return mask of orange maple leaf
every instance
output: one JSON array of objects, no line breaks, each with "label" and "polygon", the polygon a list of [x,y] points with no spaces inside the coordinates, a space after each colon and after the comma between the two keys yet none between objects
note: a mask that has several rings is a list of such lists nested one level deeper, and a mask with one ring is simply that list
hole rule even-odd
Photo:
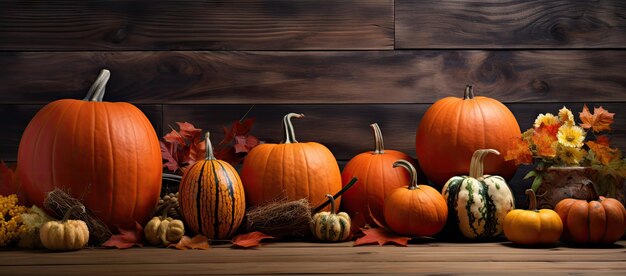
[{"label": "orange maple leaf", "polygon": [[508,150],[505,155],[505,161],[514,160],[516,165],[525,164],[532,164],[532,153],[530,150],[528,142],[522,139],[516,139],[518,138],[512,140]]},{"label": "orange maple leaf", "polygon": [[606,135],[599,135],[598,137],[597,135],[596,143],[606,146],[610,146],[610,138]]},{"label": "orange maple leaf", "polygon": [[592,141],[588,141],[587,143],[586,141],[587,146],[595,153],[596,157],[602,164],[607,165],[612,161],[617,158],[621,158],[619,154],[618,149],[611,148],[608,146]]},{"label": "orange maple leaf", "polygon": [[175,248],[179,250],[196,249],[205,250],[209,249],[209,244],[208,239],[206,236],[200,235],[196,235],[195,237],[191,238],[187,236],[183,236],[179,242],[175,244],[171,244],[167,247],[171,248]]},{"label": "orange maple leaf", "polygon": [[364,236],[359,238],[355,241],[353,246],[366,245],[377,244],[381,246],[386,244],[391,243],[395,244],[399,246],[407,246],[408,242],[411,238],[398,235],[384,228],[372,228],[368,229],[361,229]]},{"label": "orange maple leaf", "polygon": [[539,156],[548,157],[555,157],[556,153],[557,137],[552,133],[552,129],[548,127],[539,127],[534,133],[531,141],[535,144],[537,153]]},{"label": "orange maple leaf", "polygon": [[136,246],[142,247],[143,227],[139,223],[135,222],[135,229],[119,229],[120,234],[111,236],[111,238],[102,244],[102,246],[112,248],[125,249],[130,248]]},{"label": "orange maple leaf", "polygon": [[605,130],[611,130],[611,125],[613,121],[615,113],[610,113],[602,107],[594,108],[594,112],[595,113],[591,114],[586,104],[583,106],[583,111],[578,114],[582,122],[582,123],[579,125],[585,129],[591,129],[595,132],[599,132]]},{"label": "orange maple leaf", "polygon": [[260,246],[260,242],[265,239],[274,239],[274,237],[270,236],[258,231],[254,231],[249,233],[237,235],[232,239],[233,247],[234,248],[248,248]]}]

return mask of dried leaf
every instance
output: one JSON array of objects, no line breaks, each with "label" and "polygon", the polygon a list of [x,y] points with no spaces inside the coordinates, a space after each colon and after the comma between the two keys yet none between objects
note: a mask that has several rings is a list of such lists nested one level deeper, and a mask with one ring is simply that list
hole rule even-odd
[{"label": "dried leaf", "polygon": [[270,236],[258,231],[254,231],[256,232],[252,232],[235,236],[232,240],[233,246],[233,248],[248,248],[260,246],[260,242],[265,239],[274,239],[274,237]]},{"label": "dried leaf", "polygon": [[596,141],[597,143],[608,147],[609,145],[610,147],[610,138],[606,135],[599,135],[598,137],[597,135]]},{"label": "dried leaf", "polygon": [[248,153],[251,149],[259,144],[259,140],[256,137],[248,135],[244,136],[245,135],[235,136],[235,143],[234,147],[235,149],[235,153]]},{"label": "dried leaf", "polygon": [[208,238],[202,235],[196,235],[195,237],[191,238],[187,236],[183,236],[180,241],[176,244],[171,244],[167,247],[169,248],[173,247],[179,250],[196,249],[203,250],[207,250],[210,248],[209,245]]},{"label": "dried leaf", "polygon": [[131,247],[136,246],[142,247],[143,245],[142,241],[143,233],[143,228],[139,223],[135,222],[135,229],[119,229],[120,234],[111,236],[111,238],[102,244],[102,246],[111,248],[126,249]]},{"label": "dried leaf", "polygon": [[[542,123],[542,126],[535,130],[533,135],[532,140],[536,148],[537,154],[544,157],[555,157],[557,152],[556,150],[557,142],[557,138],[556,133],[553,133],[553,128],[549,126],[544,126]],[[558,127],[557,130],[558,133]]]},{"label": "dried leaf", "polygon": [[533,160],[532,159],[532,154],[529,143],[525,140],[521,139],[513,139],[504,157],[505,161],[515,160],[514,161],[516,165],[525,164],[531,164]]},{"label": "dried leaf", "polygon": [[354,242],[354,246],[366,245],[377,244],[381,246],[386,244],[391,243],[395,244],[399,246],[407,246],[408,242],[411,238],[398,235],[392,232],[385,228],[371,228],[369,229],[361,229],[364,236],[359,238]]},{"label": "dried leaf", "polygon": [[184,142],[189,143],[195,141],[199,136],[201,140],[202,134],[202,129],[196,128],[193,124],[186,122],[177,122],[178,125],[180,130],[179,132],[182,137],[187,141]]},{"label": "dried leaf", "polygon": [[611,130],[611,126],[615,113],[610,113],[602,107],[594,108],[594,113],[592,114],[590,113],[586,103],[583,108],[583,111],[579,113],[580,118],[582,123],[579,125],[585,129],[591,129],[595,132],[599,132],[605,130]]},{"label": "dried leaf", "polygon": [[605,165],[609,165],[609,163],[615,159],[621,158],[618,149],[611,148],[608,146],[592,141],[589,141],[587,142],[586,143],[588,147],[594,152],[595,156],[595,158],[603,164]]}]

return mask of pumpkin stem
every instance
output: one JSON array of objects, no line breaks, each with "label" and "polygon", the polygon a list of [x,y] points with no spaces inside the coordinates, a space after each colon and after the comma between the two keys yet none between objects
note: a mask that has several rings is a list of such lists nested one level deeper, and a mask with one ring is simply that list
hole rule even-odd
[{"label": "pumpkin stem", "polygon": [[418,189],[419,185],[417,183],[417,172],[414,166],[409,162],[405,160],[401,159],[393,163],[393,168],[400,167],[402,167],[406,169],[409,173],[411,180],[411,182],[408,188],[410,190]]},{"label": "pumpkin stem", "polygon": [[216,159],[214,155],[213,148],[210,139],[210,132],[207,131],[205,135],[205,145],[206,149],[205,156],[205,160],[216,160]]},{"label": "pumpkin stem", "polygon": [[110,71],[106,69],[102,69],[99,75],[90,88],[86,96],[83,100],[86,101],[101,102],[104,96],[106,85],[110,77]]},{"label": "pumpkin stem", "polygon": [[464,93],[464,100],[471,99],[473,99],[474,98],[473,87],[472,85],[466,85],[466,87]]},{"label": "pumpkin stem", "polygon": [[80,210],[82,214],[86,212],[85,206],[81,204],[79,204],[73,206],[66,211],[61,221],[63,223],[67,221],[72,214],[78,210]]},{"label": "pumpkin stem", "polygon": [[535,192],[531,189],[527,189],[525,192],[525,193],[528,197],[530,202],[529,205],[529,210],[537,211],[537,200]]},{"label": "pumpkin stem", "polygon": [[334,195],[328,194],[326,194],[326,196],[330,202],[331,208],[331,214],[336,214],[335,209],[335,200],[333,196]]},{"label": "pumpkin stem", "polygon": [[497,155],[501,155],[500,154],[497,150],[491,149],[479,149],[481,150],[477,150],[473,153],[470,165],[470,170],[469,175],[470,177],[475,179],[482,180],[484,175],[484,157],[490,153],[492,153]]},{"label": "pumpkin stem", "polygon": [[373,129],[374,133],[375,141],[375,149],[374,154],[383,154],[384,152],[384,146],[382,133],[377,123],[374,123],[369,126]]},{"label": "pumpkin stem", "polygon": [[295,117],[296,118],[303,118],[305,114],[290,113],[286,115],[285,115],[283,119],[283,125],[284,139],[281,143],[287,144],[292,143],[297,143],[297,141],[295,138],[295,134],[293,126],[291,120],[291,118]]},{"label": "pumpkin stem", "polygon": [[[358,178],[357,177],[353,177],[349,183],[345,186],[338,192],[333,196],[333,200],[340,197],[343,193],[350,189],[358,180]],[[312,213],[314,214],[319,212],[324,208],[330,203],[330,200],[326,200],[321,204],[313,209]]]},{"label": "pumpkin stem", "polygon": [[171,201],[167,203],[167,204],[163,209],[163,211],[160,218],[162,219],[160,220],[165,220],[167,217],[169,210],[173,208],[175,206],[176,202]]}]

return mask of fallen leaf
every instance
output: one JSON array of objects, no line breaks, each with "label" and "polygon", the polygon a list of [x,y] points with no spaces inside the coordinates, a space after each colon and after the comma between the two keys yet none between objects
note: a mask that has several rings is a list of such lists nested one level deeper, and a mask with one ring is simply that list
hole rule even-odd
[{"label": "fallen leaf", "polygon": [[126,249],[131,247],[136,246],[142,247],[143,245],[142,241],[143,233],[143,228],[139,223],[135,222],[135,229],[119,229],[120,234],[111,236],[111,238],[102,244],[102,246],[111,248]]},{"label": "fallen leaf", "polygon": [[599,132],[605,130],[611,130],[611,126],[615,113],[610,113],[602,107],[594,108],[594,112],[595,113],[591,114],[586,104],[583,106],[583,111],[578,114],[582,122],[582,123],[579,125],[585,129],[591,129],[595,132]]},{"label": "fallen leaf", "polygon": [[399,246],[407,246],[408,242],[411,238],[398,235],[385,228],[371,228],[369,229],[361,229],[364,236],[359,238],[355,241],[353,246],[377,244],[381,246],[386,244],[391,243],[395,244]]},{"label": "fallen leaf", "polygon": [[167,247],[169,248],[173,247],[179,250],[196,249],[203,250],[207,250],[210,248],[209,245],[208,238],[202,235],[196,235],[195,237],[191,238],[187,236],[183,236],[179,242],[175,244],[171,244]]},{"label": "fallen leaf", "polygon": [[274,239],[274,237],[270,236],[258,231],[254,231],[256,232],[252,232],[235,236],[232,240],[233,246],[235,248],[248,248],[260,246],[260,242],[265,239]]}]

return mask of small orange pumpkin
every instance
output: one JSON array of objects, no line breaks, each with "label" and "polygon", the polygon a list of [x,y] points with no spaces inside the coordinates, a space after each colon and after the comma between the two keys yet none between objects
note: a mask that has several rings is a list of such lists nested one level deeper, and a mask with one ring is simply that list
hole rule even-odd
[{"label": "small orange pumpkin", "polygon": [[392,168],[394,162],[401,159],[406,160],[411,160],[412,158],[401,152],[393,150],[384,149],[383,139],[381,131],[377,123],[370,125],[374,131],[375,143],[375,150],[358,154],[347,163],[342,173],[342,182],[345,187],[353,177],[357,177],[360,183],[347,191],[342,195],[342,207],[352,218],[362,216],[366,222],[373,226],[377,225],[377,221],[385,226],[383,211],[384,199],[388,195],[395,189],[405,185],[411,181],[408,171],[402,170],[396,170]]},{"label": "small orange pumpkin", "polygon": [[432,236],[441,231],[447,221],[448,211],[446,201],[438,191],[431,187],[423,184],[417,185],[417,172],[411,163],[405,160],[399,160],[393,164],[393,167],[402,167],[409,172],[411,179],[409,186],[397,188],[385,199],[384,212],[384,216],[388,227],[395,232],[402,235],[411,236]]},{"label": "small orange pumpkin", "polygon": [[186,223],[194,233],[201,234],[211,239],[222,239],[229,238],[239,227],[243,219],[245,211],[245,195],[241,180],[235,169],[227,162],[215,158],[209,132],[207,132],[205,137],[206,151],[205,160],[193,164],[185,173],[179,185],[179,202],[182,215]]},{"label": "small orange pumpkin", "polygon": [[503,226],[504,233],[507,238],[514,243],[526,245],[543,244],[553,244],[558,241],[563,231],[563,224],[558,214],[554,211],[550,209],[545,209],[537,210],[537,202],[535,192],[531,189],[527,189],[526,194],[529,198],[530,202],[529,206],[529,210],[518,209],[512,210],[505,216]]},{"label": "small orange pumpkin", "polygon": [[[474,97],[472,86],[468,85],[463,98],[447,97],[437,101],[426,111],[419,124],[416,135],[416,154],[422,170],[429,180],[437,184],[438,189],[449,179],[454,176],[461,175],[469,171],[471,158],[474,152],[479,149],[495,149],[500,152],[507,152],[511,140],[521,137],[521,131],[515,117],[507,107],[495,99],[480,96]],[[504,161],[503,156],[490,156],[485,160],[486,174],[499,175],[506,179],[511,179],[518,168],[513,161]]]},{"label": "small orange pumpkin", "polygon": [[[284,141],[279,144],[266,143],[257,146],[249,152],[242,167],[241,175],[246,193],[247,202],[249,206],[260,206],[270,202],[282,199],[293,200],[308,199],[310,204],[315,204],[324,200],[327,194],[332,194],[341,189],[341,176],[338,164],[333,154],[324,145],[314,142],[299,143],[295,138],[295,134],[291,118],[303,118],[304,114],[288,113],[283,119]],[[337,209],[340,202],[338,198],[336,201]],[[330,210],[328,206],[325,210]]]},{"label": "small orange pumpkin", "polygon": [[569,198],[561,200],[555,207],[555,211],[559,214],[564,226],[562,238],[563,241],[581,244],[610,244],[615,242],[620,239],[626,230],[626,211],[623,205],[617,199],[600,197],[599,199],[590,201]]}]

